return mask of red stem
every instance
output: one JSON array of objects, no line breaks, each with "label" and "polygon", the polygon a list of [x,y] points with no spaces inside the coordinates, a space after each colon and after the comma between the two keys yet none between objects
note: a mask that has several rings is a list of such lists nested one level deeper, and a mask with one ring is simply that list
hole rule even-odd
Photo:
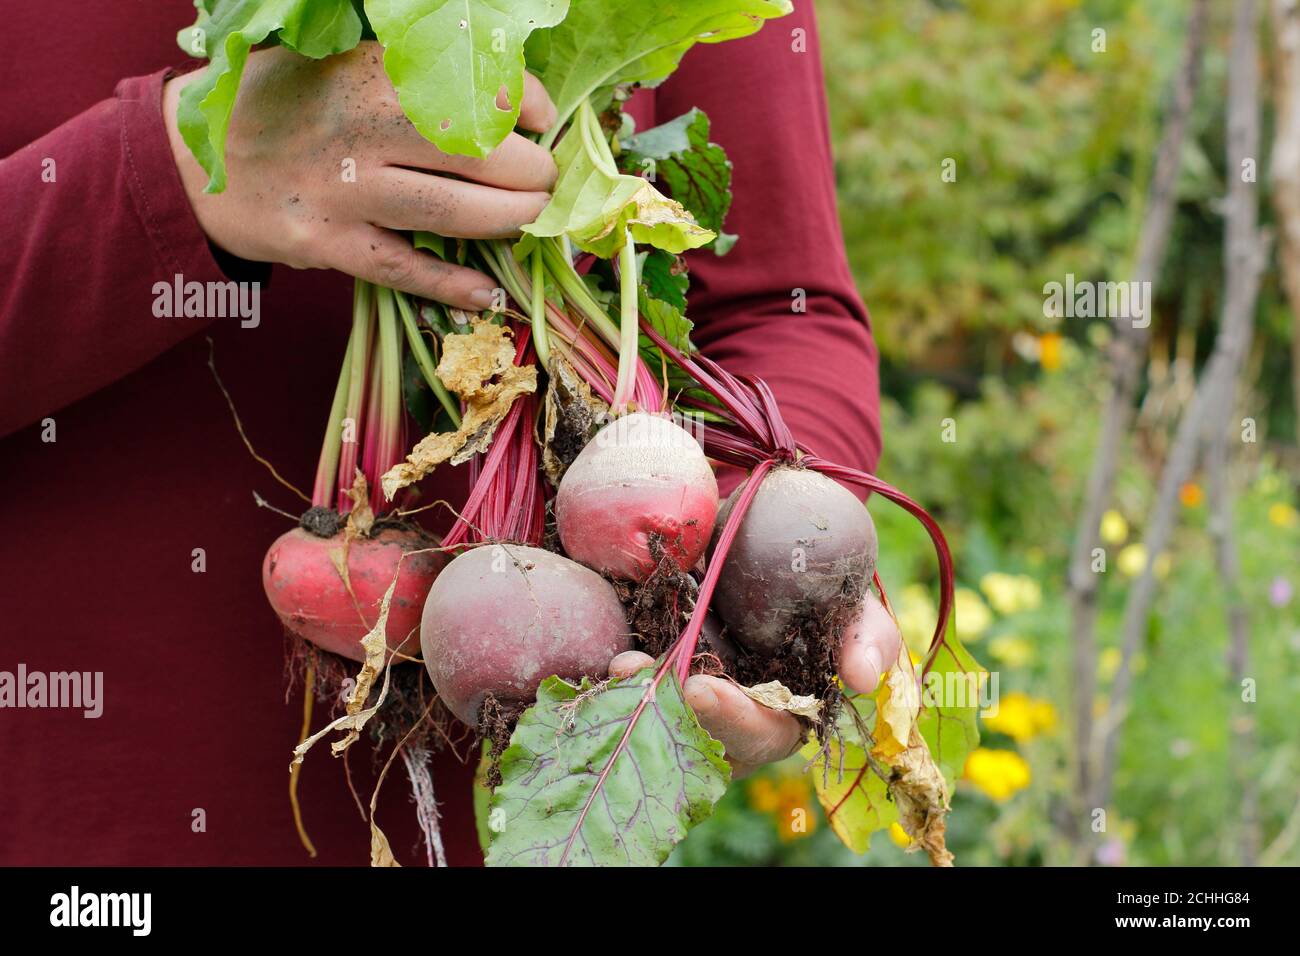
[{"label": "red stem", "polygon": [[954,566],[950,548],[939,524],[920,504],[889,484],[865,472],[828,462],[815,456],[807,456],[802,460],[807,467],[838,480],[855,484],[876,493],[898,505],[918,519],[928,532],[934,545],[940,568],[940,602],[938,618],[923,670],[923,675],[928,672],[938,648],[943,644],[954,599]]},{"label": "red stem", "polygon": [[756,494],[764,476],[777,462],[773,459],[767,459],[754,467],[724,525],[712,554],[708,560],[705,574],[700,586],[692,614],[687,626],[674,644],[669,656],[676,660],[676,668],[679,680],[684,683],[689,673],[689,668],[704,620],[724,562],[742,521]]}]

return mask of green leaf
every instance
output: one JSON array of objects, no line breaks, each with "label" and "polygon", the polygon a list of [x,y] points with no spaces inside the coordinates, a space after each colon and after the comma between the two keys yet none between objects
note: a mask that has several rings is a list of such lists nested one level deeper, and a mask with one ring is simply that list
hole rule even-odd
[{"label": "green leaf", "polygon": [[178,126],[183,139],[209,177],[205,192],[222,192],[226,184],[224,149],[228,128],[245,64],[251,47],[267,40],[273,33],[283,45],[307,57],[320,58],[356,47],[361,35],[361,22],[349,0],[232,0],[214,5],[210,16],[201,8],[195,26],[180,32],[179,43],[189,53],[204,50],[211,60],[203,75],[183,89],[178,107]]},{"label": "green leaf", "polygon": [[683,204],[700,224],[719,234],[712,247],[720,255],[725,254],[734,244],[736,237],[722,232],[723,222],[732,200],[730,189],[732,166],[723,148],[709,141],[710,120],[702,110],[693,109],[675,119],[630,137],[622,143],[624,168],[662,181],[673,198]]},{"label": "green leaf", "polygon": [[586,679],[578,688],[554,676],[541,683],[536,704],[524,713],[501,760],[502,781],[491,801],[495,834],[487,853],[488,865],[658,865],[691,827],[709,816],[731,780],[722,745],[708,736],[687,706],[675,676],[666,672],[656,686],[653,666],[627,679],[594,686]]},{"label": "green leaf", "polygon": [[689,286],[689,278],[685,268],[678,257],[662,250],[652,249],[643,255],[640,267],[641,282],[650,296],[663,301],[684,313],[687,306],[686,294]]},{"label": "green leaf", "polygon": [[489,821],[490,803],[492,791],[488,784],[488,772],[491,764],[490,741],[484,740],[480,749],[480,758],[475,773],[472,786],[472,801],[475,817],[476,832],[481,850],[486,853],[494,837]]},{"label": "green leaf", "polygon": [[[403,0],[366,0],[365,7],[369,20],[385,50],[384,68],[397,90],[403,110],[419,132],[445,152],[483,157],[501,142],[515,126],[523,93],[524,44],[532,30],[560,23],[569,7],[565,0]],[[503,110],[497,106],[497,95],[504,86],[511,108]]]},{"label": "green leaf", "polygon": [[583,101],[617,84],[636,82],[653,86],[673,72],[685,52],[697,42],[719,42],[748,35],[758,30],[764,19],[783,16],[793,9],[788,0],[571,0],[568,16],[559,25],[533,34],[526,48],[529,63],[542,79],[557,107],[560,123],[568,119]]},{"label": "green leaf", "polygon": [[[874,717],[874,703],[870,695],[855,695],[847,700],[838,722],[839,735],[828,742],[828,750],[811,766],[814,788],[831,828],[845,845],[858,854],[868,852],[871,835],[899,820],[897,806],[890,798],[885,780],[872,768],[868,758],[869,744],[863,739],[859,726],[869,726]],[[800,752],[807,759],[814,759],[821,751],[821,745],[813,739]],[[850,709],[856,710],[857,721]]]},{"label": "green leaf", "polygon": [[415,231],[412,236],[412,241],[415,248],[430,251],[440,259],[447,260],[446,247],[447,240],[443,236],[427,231]]},{"label": "green leaf", "polygon": [[699,226],[681,204],[662,195],[648,182],[638,177],[619,173],[612,165],[598,164],[592,155],[599,147],[591,141],[585,124],[578,122],[563,138],[554,153],[559,172],[551,199],[536,221],[522,228],[525,233],[541,237],[567,234],[580,249],[610,259],[624,246],[626,228],[636,242],[678,253],[707,244],[715,234]]},{"label": "green leaf", "polygon": [[979,687],[988,674],[961,644],[954,634],[950,633],[936,650],[922,681],[922,709],[917,719],[917,725],[945,779],[951,792],[964,767],[967,756],[978,744]]},{"label": "green leaf", "polygon": [[[638,306],[640,314],[651,326],[677,350],[688,354],[694,350],[689,337],[694,324],[671,304],[647,295],[646,289],[639,289]],[[642,349],[651,349],[657,357],[658,351],[648,336],[642,335],[640,340]],[[658,367],[659,358],[655,357],[653,367]]]}]

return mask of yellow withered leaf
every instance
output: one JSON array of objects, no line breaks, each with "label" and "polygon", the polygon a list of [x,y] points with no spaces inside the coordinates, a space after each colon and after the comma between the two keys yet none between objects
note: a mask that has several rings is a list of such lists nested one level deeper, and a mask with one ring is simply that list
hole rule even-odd
[{"label": "yellow withered leaf", "polygon": [[875,730],[875,745],[872,749],[872,755],[878,759],[889,760],[907,749],[920,709],[920,696],[915,674],[906,646],[901,645],[898,659],[886,674],[876,694],[877,712],[877,722]]}]

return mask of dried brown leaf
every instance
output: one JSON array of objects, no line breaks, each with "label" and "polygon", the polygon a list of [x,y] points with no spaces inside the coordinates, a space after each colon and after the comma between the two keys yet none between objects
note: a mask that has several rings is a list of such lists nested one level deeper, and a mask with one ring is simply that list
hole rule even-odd
[{"label": "dried brown leaf", "polygon": [[444,339],[442,357],[437,369],[438,376],[449,390],[459,395],[465,405],[460,427],[454,432],[431,433],[418,443],[404,462],[395,466],[382,476],[382,486],[386,499],[391,500],[397,491],[423,478],[442,463],[460,464],[488,448],[497,428],[518,396],[536,392],[537,372],[533,365],[514,365],[515,347],[508,328],[485,321],[476,321],[470,334],[449,335]]},{"label": "dried brown leaf", "polygon": [[371,835],[371,867],[399,867],[402,865],[396,861],[387,838],[381,829],[374,823],[372,818],[370,823]]},{"label": "dried brown leaf", "polygon": [[748,687],[739,687],[747,696],[766,707],[773,710],[786,712],[813,720],[819,720],[822,705],[820,700],[810,695],[795,695],[779,681],[772,681]]},{"label": "dried brown leaf", "polygon": [[357,538],[369,535],[374,523],[375,517],[371,507],[368,485],[363,472],[357,468],[352,486],[347,493],[353,504],[348,516],[345,531],[345,542],[349,543]]},{"label": "dried brown leaf", "polygon": [[603,400],[593,395],[589,385],[578,376],[567,361],[555,354],[550,361],[548,386],[545,397],[544,442],[542,454],[542,464],[544,472],[553,485],[558,487],[564,472],[599,428],[609,420],[609,407]]},{"label": "dried brown leaf", "polygon": [[951,867],[954,859],[945,844],[945,818],[950,806],[945,780],[919,731],[913,726],[907,749],[893,759],[889,788],[899,810],[900,823],[913,841],[907,852],[922,850],[929,856],[931,864],[938,867]]},{"label": "dried brown leaf", "polygon": [[[392,670],[385,668],[387,653],[386,627],[391,601],[399,577],[396,573],[382,600],[376,624],[361,641],[366,657],[353,688],[346,701],[345,714],[328,724],[318,732],[300,743],[295,749],[291,767],[301,763],[305,755],[320,739],[335,731],[345,731],[345,736],[331,744],[331,751],[336,757],[349,748],[359,737],[359,732],[378,711],[386,699]],[[377,676],[382,669],[384,673],[384,681],[375,704],[363,709]]]}]

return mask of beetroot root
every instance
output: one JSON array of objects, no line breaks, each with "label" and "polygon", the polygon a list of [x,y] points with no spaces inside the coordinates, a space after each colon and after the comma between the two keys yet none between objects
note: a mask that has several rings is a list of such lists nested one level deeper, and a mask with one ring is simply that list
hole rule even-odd
[{"label": "beetroot root", "polygon": [[566,553],[575,560],[602,573],[626,580],[644,582],[658,564],[650,540],[656,539],[666,555],[685,571],[694,566],[708,544],[718,509],[717,481],[698,442],[686,431],[667,418],[636,412],[610,423],[591,440],[566,471],[558,490],[555,509],[557,527]]},{"label": "beetroot root", "polygon": [[441,700],[461,721],[476,727],[487,694],[506,707],[532,702],[541,680],[553,674],[573,681],[583,676],[604,677],[612,657],[635,646],[622,607],[612,586],[593,571],[554,553],[527,546],[485,544],[451,560],[431,588],[424,608],[421,642],[425,663]]},{"label": "beetroot root", "polygon": [[[806,469],[779,466],[765,475],[723,564],[711,605],[728,627],[728,634],[753,653],[773,656],[792,635],[811,624],[820,624],[859,605],[876,564],[878,536],[866,508],[852,493],[831,479]],[[723,503],[716,524],[723,527],[740,490]]]},{"label": "beetroot root", "polygon": [[350,594],[330,554],[343,551],[343,535],[322,538],[297,527],[278,538],[268,550],[263,563],[263,585],[269,601],[287,630],[323,649],[359,662],[366,657],[360,642],[376,624],[384,596],[401,562],[400,574],[390,604],[386,633],[389,648],[414,657],[417,651],[420,616],[427,593],[444,564],[443,556],[435,551],[413,554],[402,560],[404,553],[430,548],[435,543],[420,531],[385,528],[369,538],[355,538],[348,549],[348,574],[352,589]]}]

